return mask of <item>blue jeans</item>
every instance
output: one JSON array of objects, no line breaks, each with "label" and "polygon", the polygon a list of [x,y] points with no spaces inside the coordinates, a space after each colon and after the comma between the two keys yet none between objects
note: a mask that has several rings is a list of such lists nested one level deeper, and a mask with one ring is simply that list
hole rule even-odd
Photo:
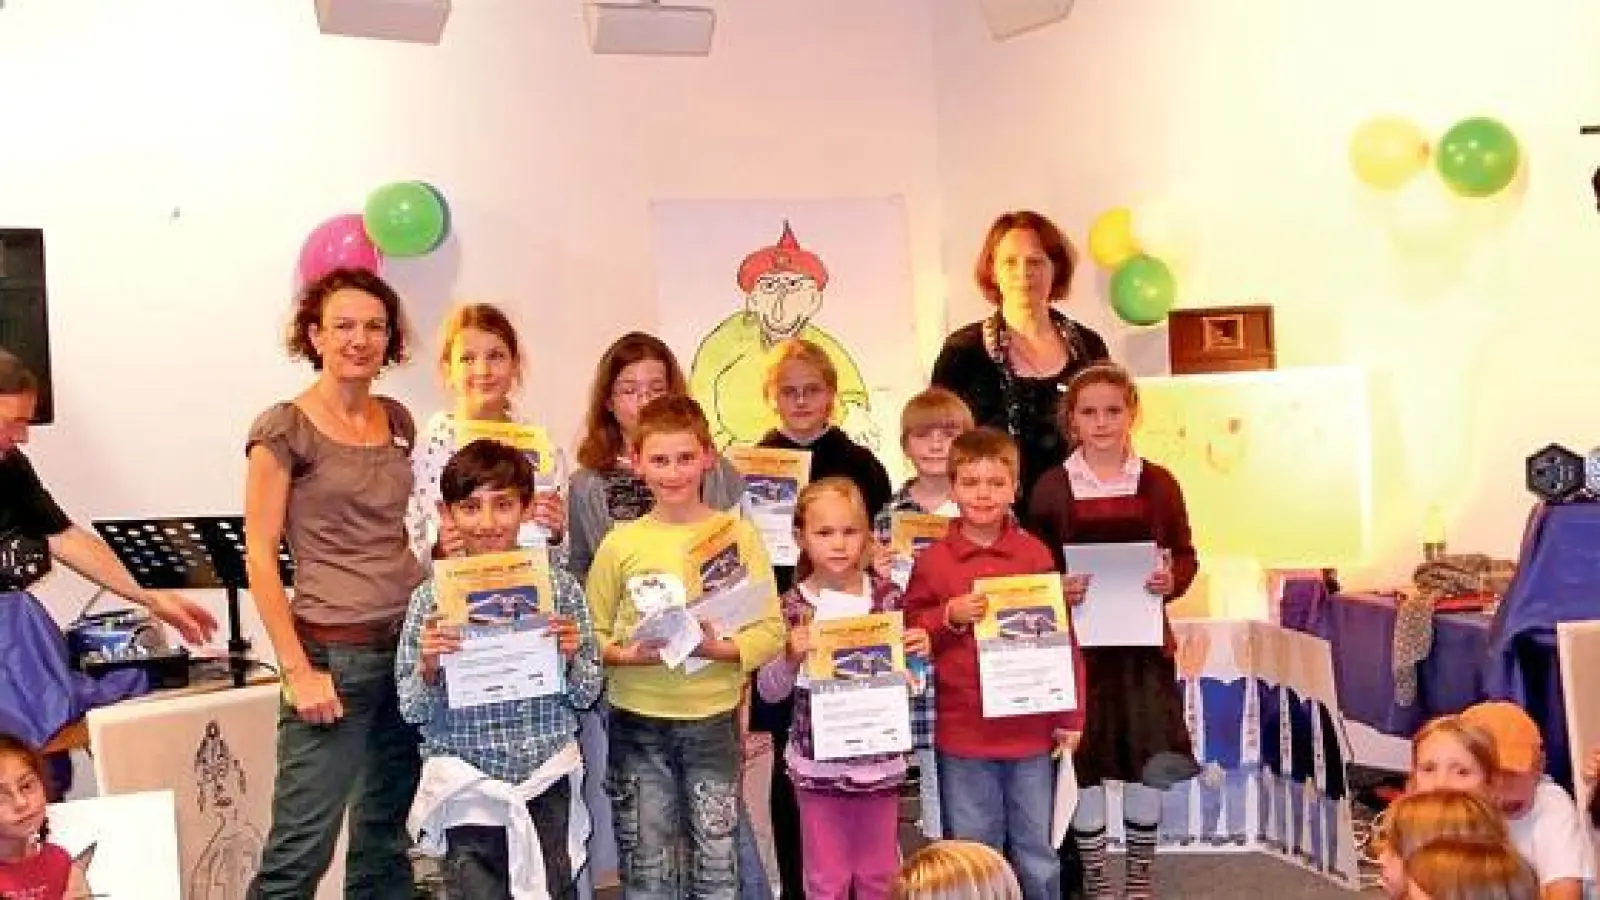
[{"label": "blue jeans", "polygon": [[413,894],[414,874],[407,852],[412,844],[404,826],[421,771],[417,732],[399,716],[394,673],[394,649],[324,644],[303,641],[311,666],[330,674],[344,709],[344,718],[328,726],[303,722],[288,704],[281,704],[277,730],[277,771],[272,808],[272,823],[259,868],[247,895],[254,900],[304,900],[313,896],[328,866],[348,807],[350,817],[344,896],[350,900],[388,900]]},{"label": "blue jeans", "polygon": [[[735,717],[731,711],[700,720],[672,720],[649,717],[614,708],[610,715],[607,783],[617,840],[621,886],[627,900],[676,900],[682,896],[706,900],[736,900],[739,890],[737,841],[741,754]],[[680,864],[680,835],[687,846]]]},{"label": "blue jeans", "polygon": [[1056,765],[1047,753],[1019,760],[973,759],[938,753],[938,763],[945,825],[949,838],[979,841],[1007,855],[1017,876],[1025,900],[1060,900],[1060,867],[1057,854],[1050,841]]}]

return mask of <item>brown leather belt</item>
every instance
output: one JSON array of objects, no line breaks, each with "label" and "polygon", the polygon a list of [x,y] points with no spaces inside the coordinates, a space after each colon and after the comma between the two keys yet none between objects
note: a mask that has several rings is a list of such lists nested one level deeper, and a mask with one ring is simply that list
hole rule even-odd
[{"label": "brown leather belt", "polygon": [[320,644],[380,648],[392,648],[397,644],[402,625],[401,620],[360,623],[322,624],[295,619],[296,633],[303,638]]}]

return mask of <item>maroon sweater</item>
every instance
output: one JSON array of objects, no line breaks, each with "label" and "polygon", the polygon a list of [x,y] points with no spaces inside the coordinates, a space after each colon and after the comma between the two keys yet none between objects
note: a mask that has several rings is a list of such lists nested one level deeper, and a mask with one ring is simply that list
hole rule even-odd
[{"label": "maroon sweater", "polygon": [[[1081,543],[1088,530],[1105,527],[1086,521],[1088,514],[1103,520],[1134,515],[1140,521],[1120,523],[1122,528],[1132,527],[1172,555],[1173,591],[1166,596],[1167,603],[1188,591],[1197,573],[1198,562],[1181,487],[1168,469],[1144,459],[1135,495],[1078,500],[1073,494],[1069,477],[1063,466],[1054,467],[1040,478],[1031,496],[1028,520],[1031,531],[1044,541],[1058,566],[1063,567],[1063,545]],[[1175,643],[1169,622],[1165,625],[1167,653],[1172,654]]]},{"label": "maroon sweater", "polygon": [[[927,547],[917,558],[903,601],[908,624],[926,630],[930,636],[935,666],[937,712],[935,742],[936,750],[967,758],[1016,760],[1048,753],[1053,749],[1055,729],[1082,730],[1084,717],[1083,708],[1066,712],[984,719],[978,677],[977,649],[970,625],[953,629],[946,624],[945,605],[950,598],[971,593],[975,579],[1058,572],[1049,548],[1008,520],[996,543],[983,547],[966,538],[958,518],[945,538]],[[1079,698],[1084,696],[1085,675],[1082,657],[1074,642],[1074,665]]]}]

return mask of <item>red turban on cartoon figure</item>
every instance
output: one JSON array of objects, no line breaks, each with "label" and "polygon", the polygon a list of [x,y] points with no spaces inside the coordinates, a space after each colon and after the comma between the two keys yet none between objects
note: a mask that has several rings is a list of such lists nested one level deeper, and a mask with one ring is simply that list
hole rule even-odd
[{"label": "red turban on cartoon figure", "polygon": [[811,279],[816,289],[820,290],[826,287],[828,279],[827,269],[820,257],[800,246],[789,223],[785,221],[782,233],[776,244],[755,251],[746,256],[739,268],[736,279],[741,292],[748,295],[754,291],[761,277],[774,274],[795,274]]},{"label": "red turban on cartoon figure", "polygon": [[[744,298],[743,308],[726,318],[701,341],[690,370],[691,392],[707,411],[718,446],[755,443],[778,423],[762,394],[764,354],[776,343],[791,338],[801,338],[819,345],[833,361],[839,377],[836,399],[841,420],[854,439],[873,447],[876,443],[875,428],[867,415],[868,395],[858,366],[837,340],[812,322],[823,303],[829,272],[821,257],[801,245],[788,221],[784,221],[778,241],[747,254],[737,268],[735,281]],[[850,426],[859,423],[859,437]]]}]

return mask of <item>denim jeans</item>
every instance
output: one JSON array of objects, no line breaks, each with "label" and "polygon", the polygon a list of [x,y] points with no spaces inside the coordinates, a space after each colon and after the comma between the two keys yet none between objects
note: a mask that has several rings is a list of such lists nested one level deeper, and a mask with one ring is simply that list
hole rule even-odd
[{"label": "denim jeans", "polygon": [[1060,896],[1060,862],[1050,840],[1056,765],[1047,753],[1019,760],[972,759],[940,753],[938,758],[945,824],[949,838],[978,841],[1006,854],[1016,874],[1025,900],[1057,900]]},{"label": "denim jeans", "polygon": [[[643,716],[615,708],[611,711],[607,789],[611,802],[619,854],[619,871],[624,897],[630,900],[676,900],[682,896],[702,900],[736,900],[739,888],[737,837],[741,751],[733,712],[698,720],[670,720]],[[679,864],[680,834],[688,845]]]},{"label": "denim jeans", "polygon": [[350,900],[388,900],[413,894],[414,874],[407,852],[411,843],[404,824],[417,785],[420,768],[417,732],[399,716],[392,649],[303,642],[313,667],[331,673],[345,716],[329,726],[304,723],[287,703],[280,706],[277,741],[277,769],[272,808],[272,823],[259,869],[247,895],[254,900],[308,900],[328,867],[348,807],[349,827],[344,896]]},{"label": "denim jeans", "polygon": [[[507,831],[502,826],[464,825],[446,829],[447,848],[443,866],[446,897],[450,900],[511,900]],[[568,847],[571,794],[570,780],[564,778],[556,780],[544,793],[528,802],[528,808],[540,845],[547,889],[552,900],[572,900],[577,894]]]}]

